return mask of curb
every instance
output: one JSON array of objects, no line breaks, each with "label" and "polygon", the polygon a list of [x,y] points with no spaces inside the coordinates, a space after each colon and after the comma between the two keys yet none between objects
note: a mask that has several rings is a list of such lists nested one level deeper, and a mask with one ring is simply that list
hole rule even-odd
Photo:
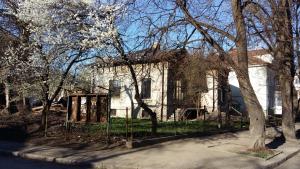
[{"label": "curb", "polygon": [[282,159],[280,159],[280,160],[273,163],[267,165],[262,168],[264,169],[272,169],[282,164],[291,158],[297,155],[300,151],[300,149],[298,149],[298,150],[288,155]]},{"label": "curb", "polygon": [[78,162],[74,160],[65,159],[65,158],[44,156],[39,155],[35,154],[25,153],[17,151],[14,151],[0,150],[0,156],[13,157],[17,157],[25,159],[40,161],[46,162],[59,164],[72,166],[76,165],[76,166],[93,168],[97,168],[98,167],[92,164],[93,163],[83,162]]}]

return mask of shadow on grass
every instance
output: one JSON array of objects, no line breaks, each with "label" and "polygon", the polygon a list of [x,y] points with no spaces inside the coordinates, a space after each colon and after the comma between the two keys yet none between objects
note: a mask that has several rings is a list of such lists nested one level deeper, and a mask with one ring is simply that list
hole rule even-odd
[{"label": "shadow on grass", "polygon": [[6,127],[0,128],[0,140],[9,141],[25,142],[28,137],[28,135],[25,128],[22,126],[16,126],[12,127]]}]

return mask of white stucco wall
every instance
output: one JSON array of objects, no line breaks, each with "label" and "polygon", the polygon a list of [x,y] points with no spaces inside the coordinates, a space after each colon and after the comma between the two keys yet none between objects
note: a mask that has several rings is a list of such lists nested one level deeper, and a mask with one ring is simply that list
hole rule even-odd
[{"label": "white stucco wall", "polygon": [[[141,118],[142,114],[142,109],[138,107],[138,105],[134,98],[135,94],[135,90],[132,84],[132,79],[130,74],[126,66],[119,66],[117,67],[105,68],[97,71],[95,78],[95,86],[102,86],[109,89],[109,80],[119,80],[121,83],[121,91],[120,96],[116,96],[112,97],[111,102],[111,109],[116,109],[116,116],[121,117],[126,117],[126,107],[128,107],[129,118],[132,110],[134,115],[137,114],[137,118]],[[139,90],[141,90],[141,80],[144,78],[151,78],[151,98],[143,100],[149,105],[151,109],[157,113],[157,116],[160,120],[161,114],[162,90],[164,90],[164,102],[163,113],[164,119],[166,119],[167,105],[167,81],[168,73],[167,69],[168,63],[156,63],[158,64],[138,65],[134,65],[135,71],[137,75],[137,79],[139,84]],[[163,64],[164,66],[164,87],[162,87],[162,82]],[[105,91],[98,88],[95,92],[100,91],[105,92]]]},{"label": "white stucco wall", "polygon": [[[269,89],[268,76],[268,67],[263,65],[261,66],[253,66],[249,67],[249,73],[250,81],[257,97],[259,102],[261,105],[266,115],[271,105],[269,105]],[[246,111],[245,105],[243,101],[240,91],[238,82],[235,71],[231,71],[229,74],[229,83],[231,88],[232,96],[232,100],[239,104],[240,104],[240,111]]]},{"label": "white stucco wall", "polygon": [[260,55],[254,56],[252,57],[258,58],[263,61],[268,63],[272,63],[274,59],[272,55],[270,54],[263,54],[265,55]]},{"label": "white stucco wall", "polygon": [[207,71],[206,75],[208,91],[206,93],[202,93],[201,102],[202,106],[204,106],[205,105],[208,111],[209,112],[213,112],[218,110],[218,84],[217,75],[217,71],[211,70],[212,71]]}]

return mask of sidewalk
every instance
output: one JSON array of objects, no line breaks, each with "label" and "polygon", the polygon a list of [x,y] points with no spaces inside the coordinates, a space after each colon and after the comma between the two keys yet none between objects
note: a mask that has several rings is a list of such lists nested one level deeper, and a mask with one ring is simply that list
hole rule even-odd
[{"label": "sidewalk", "polygon": [[[161,168],[168,169],[192,169],[196,168],[207,169],[215,169],[219,168],[226,169],[246,169],[273,168],[295,155],[300,151],[300,143],[287,143],[280,145],[275,145],[277,150],[282,151],[282,153],[268,160],[266,160],[236,153],[242,150],[246,150],[248,145],[249,137],[249,131],[244,131],[242,132],[221,134],[207,137],[183,139],[175,141],[171,141],[151,146],[129,150],[124,148],[109,150],[74,149],[43,146],[25,145],[16,143],[0,142],[0,154],[5,155],[12,155],[32,159],[48,161],[66,164],[74,164],[81,165],[85,168],[98,168],[117,169],[121,168],[130,169],[157,169]],[[297,129],[300,129],[300,124],[297,124]],[[266,144],[269,143],[273,140],[267,140]]]}]

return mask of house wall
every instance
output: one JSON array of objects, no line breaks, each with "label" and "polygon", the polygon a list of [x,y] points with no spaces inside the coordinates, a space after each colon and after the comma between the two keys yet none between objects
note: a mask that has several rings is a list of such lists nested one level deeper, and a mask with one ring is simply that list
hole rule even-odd
[{"label": "house wall", "polygon": [[[248,68],[249,73],[250,81],[257,97],[259,102],[261,105],[266,116],[267,115],[269,110],[273,108],[274,104],[274,95],[272,94],[274,90],[274,72],[270,71],[268,67],[264,65],[259,65],[261,66],[252,66]],[[234,104],[236,104],[236,107],[242,112],[246,112],[246,108],[244,103],[243,98],[241,95],[238,82],[236,75],[234,71],[229,72],[229,82],[232,94],[233,105]]]},{"label": "house wall", "polygon": [[[116,116],[121,117],[126,117],[126,106],[128,109],[129,118],[131,115],[131,111],[134,118],[142,118],[142,108],[140,108],[134,98],[135,94],[135,91],[130,73],[126,66],[117,66],[108,68],[98,69],[95,77],[94,82],[96,87],[95,92],[107,92],[107,90],[104,90],[98,87],[101,86],[108,89],[109,87],[109,80],[119,80],[121,85],[121,91],[120,96],[113,96],[111,99],[111,109],[116,109]],[[144,78],[151,78],[151,98],[144,100],[149,106],[152,110],[156,112],[159,120],[161,116],[161,112],[163,106],[163,119],[165,120],[167,116],[167,91],[168,63],[161,62],[161,63],[138,65],[134,65],[135,72],[136,72],[140,90],[141,90],[141,80]],[[164,86],[162,86],[162,81],[163,73],[164,71]],[[164,99],[162,96],[162,92],[164,92]],[[162,100],[163,99],[164,103],[162,107]]]},{"label": "house wall", "polygon": [[208,112],[213,112],[218,111],[218,81],[217,77],[218,77],[217,71],[213,70],[211,70],[206,72],[207,83],[207,87],[208,89],[206,93],[202,93],[201,101],[201,105],[204,106],[206,106]]}]

